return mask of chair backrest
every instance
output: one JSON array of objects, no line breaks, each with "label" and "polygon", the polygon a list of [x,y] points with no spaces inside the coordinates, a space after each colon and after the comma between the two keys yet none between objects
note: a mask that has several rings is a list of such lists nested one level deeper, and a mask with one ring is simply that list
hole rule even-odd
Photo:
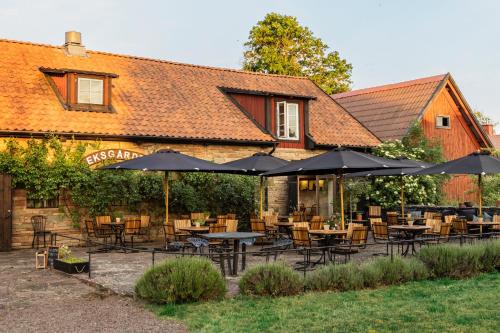
[{"label": "chair backrest", "polygon": [[310,227],[308,222],[295,222],[293,224],[295,229],[296,228],[306,228],[308,231]]},{"label": "chair backrest", "polygon": [[347,233],[346,237],[347,239],[351,239],[352,238],[352,234],[355,227],[363,227],[363,224],[352,222],[348,224]]},{"label": "chair backrest", "polygon": [[88,236],[94,236],[94,223],[92,219],[85,219],[85,223],[86,231]]},{"label": "chair backrest", "polygon": [[211,224],[213,225],[209,225],[209,233],[217,233],[226,232],[226,225]]},{"label": "chair backrest", "polygon": [[126,218],[124,224],[124,233],[128,235],[136,234],[140,231],[141,225],[141,219],[139,218]]},{"label": "chair backrest", "polygon": [[453,229],[455,233],[460,234],[467,234],[467,223],[465,219],[454,219],[452,222]]},{"label": "chair backrest", "polygon": [[149,215],[142,215],[140,216],[141,224],[141,228],[146,229],[150,227],[150,219],[151,219]]},{"label": "chair backrest", "polygon": [[376,217],[374,218],[369,218],[370,224],[372,227],[374,223],[381,223],[383,222],[381,217]]},{"label": "chair backrest", "polygon": [[96,223],[99,228],[102,224],[110,224],[111,222],[111,216],[107,215],[105,216],[96,216]]},{"label": "chair backrest", "polygon": [[263,216],[263,220],[264,220],[266,226],[271,227],[275,226],[275,225],[278,221],[278,215],[276,214],[273,214],[269,215]]},{"label": "chair backrest", "polygon": [[444,217],[444,222],[446,223],[450,223],[458,216],[456,215],[447,215],[445,216]]},{"label": "chair backrest", "polygon": [[311,241],[309,235],[308,228],[300,227],[294,227],[292,230],[292,236],[293,242],[295,246],[306,246],[310,247],[311,245]]},{"label": "chair backrest", "polygon": [[378,240],[387,240],[389,239],[388,228],[387,224],[382,222],[375,222],[372,224],[373,236],[374,238]]},{"label": "chair backrest", "polygon": [[390,225],[397,225],[398,223],[398,213],[396,212],[387,212],[387,224]]},{"label": "chair backrest", "polygon": [[300,222],[304,220],[303,215],[301,212],[298,212],[296,211],[292,213],[293,221],[294,222]]},{"label": "chair backrest", "polygon": [[226,218],[232,220],[236,220],[236,214],[232,213],[228,213],[227,215],[226,213]]},{"label": "chair backrest", "polygon": [[165,236],[166,242],[167,240],[174,241],[175,239],[175,231],[173,223],[168,223],[170,224],[163,224],[163,228]]},{"label": "chair backrest", "polygon": [[179,228],[190,227],[191,227],[191,221],[188,219],[176,219],[173,224],[174,226],[174,232],[176,233],[183,232],[179,230]]},{"label": "chair backrest", "polygon": [[263,233],[265,233],[265,222],[259,219],[250,219],[251,228],[252,232]]},{"label": "chair backrest", "polygon": [[313,230],[319,230],[323,229],[324,222],[324,218],[321,216],[316,215],[311,218],[310,229]]},{"label": "chair backrest", "polygon": [[426,229],[426,233],[440,232],[441,224],[441,220],[431,219],[426,219],[426,226],[428,226],[432,228],[427,230]]},{"label": "chair backrest", "polygon": [[366,244],[367,235],[368,233],[368,228],[362,225],[357,225],[352,227],[352,234],[350,240],[351,244],[355,244],[359,245],[362,244]]},{"label": "chair backrest", "polygon": [[381,215],[381,206],[369,206],[369,217],[380,217]]},{"label": "chair backrest", "polygon": [[225,222],[227,218],[227,215],[218,215],[216,218],[217,221],[216,224],[219,225],[225,226]]},{"label": "chair backrest", "polygon": [[238,220],[232,219],[227,219],[226,222],[226,232],[237,232],[238,226]]},{"label": "chair backrest", "polygon": [[493,220],[492,218],[493,222],[500,222],[500,215],[495,215],[497,214],[493,215]]},{"label": "chair backrest", "polygon": [[192,222],[193,222],[201,220],[205,221],[206,220],[206,216],[205,213],[201,212],[193,212],[190,214],[190,218]]},{"label": "chair backrest", "polygon": [[439,236],[443,238],[448,238],[450,231],[451,227],[451,223],[441,223],[440,227]]},{"label": "chair backrest", "polygon": [[432,219],[434,218],[434,214],[436,213],[433,212],[428,211],[424,212],[424,219],[429,220],[427,219]]},{"label": "chair backrest", "polygon": [[35,215],[31,217],[31,222],[33,229],[34,232],[43,232],[47,229],[46,228],[47,217],[43,215]]}]

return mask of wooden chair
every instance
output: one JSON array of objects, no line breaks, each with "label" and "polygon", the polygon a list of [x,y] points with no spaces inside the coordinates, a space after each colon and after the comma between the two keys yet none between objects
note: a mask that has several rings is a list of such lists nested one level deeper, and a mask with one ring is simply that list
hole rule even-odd
[{"label": "wooden chair", "polygon": [[424,233],[424,235],[434,235],[437,233],[435,232],[440,232],[441,222],[440,220],[430,219],[426,219],[425,224],[427,226],[432,228],[427,230]]},{"label": "wooden chair", "polygon": [[371,217],[381,217],[381,206],[369,206],[368,216]]},{"label": "wooden chair", "polygon": [[217,221],[216,224],[218,225],[225,226],[225,222],[227,218],[227,215],[217,215],[216,220]]},{"label": "wooden chair", "polygon": [[434,212],[426,211],[425,213],[424,211],[424,216],[422,217],[426,220],[430,219],[434,219]]},{"label": "wooden chair", "polygon": [[311,247],[312,243],[309,233],[309,229],[305,227],[301,227],[297,226],[298,227],[293,227],[292,232],[292,238],[294,247],[298,248],[305,247]]},{"label": "wooden chair", "polygon": [[236,220],[236,214],[232,213],[228,213],[227,215],[226,213],[226,218],[232,220]]},{"label": "wooden chair", "polygon": [[309,222],[294,222],[293,224],[294,226],[292,227],[297,228],[305,228],[309,230],[310,227]]},{"label": "wooden chair", "polygon": [[51,236],[51,231],[46,230],[47,217],[42,215],[35,215],[31,217],[31,222],[33,230],[32,248],[34,248],[35,240],[36,238],[36,247],[38,250],[39,246],[40,238],[43,237],[44,247],[46,246],[46,237],[47,235]]},{"label": "wooden chair", "polygon": [[196,221],[202,220],[204,221],[206,220],[206,216],[205,213],[201,212],[192,212],[190,215],[190,219],[193,224]]},{"label": "wooden chair", "polygon": [[111,216],[105,215],[107,216],[96,216],[95,218],[97,226],[98,227],[99,227],[104,224],[108,224],[108,226],[111,222]]},{"label": "wooden chair", "polygon": [[387,222],[388,226],[395,225],[399,224],[398,223],[398,213],[396,212],[387,212]]},{"label": "wooden chair", "polygon": [[366,236],[368,232],[368,228],[362,225],[357,225],[352,227],[352,233],[350,238],[345,240],[344,242],[337,245],[330,251],[334,256],[332,261],[336,262],[336,255],[344,255],[344,263],[347,263],[348,258],[350,261],[351,254],[358,253],[360,248],[366,247]]},{"label": "wooden chair", "polygon": [[322,230],[323,228],[324,222],[324,218],[321,216],[316,216],[318,215],[311,217],[310,229],[313,230]]},{"label": "wooden chair", "polygon": [[226,232],[237,232],[238,226],[238,220],[231,219],[227,219],[226,222]]},{"label": "wooden chair", "polygon": [[293,221],[294,222],[300,222],[305,220],[303,215],[300,211],[296,211],[292,213]]},{"label": "wooden chair", "polygon": [[373,238],[375,243],[380,244],[385,244],[386,246],[386,250],[385,255],[388,255],[389,251],[389,245],[390,241],[394,239],[393,237],[389,235],[389,232],[387,223],[379,222],[374,222],[372,225]]},{"label": "wooden chair", "polygon": [[131,246],[133,249],[134,245],[134,236],[136,236],[140,235],[141,225],[141,219],[140,217],[138,218],[126,218],[124,222],[124,235],[125,237],[129,236],[131,241]]},{"label": "wooden chair", "polygon": [[425,240],[425,243],[430,244],[437,244],[447,242],[449,241],[449,236],[451,227],[451,223],[442,223],[441,225],[440,223],[440,228],[439,233],[436,233],[434,238],[429,239]]},{"label": "wooden chair", "polygon": [[376,223],[381,223],[383,222],[381,217],[376,217],[374,218],[369,218],[370,224],[370,225],[372,228],[373,230],[373,224]]},{"label": "wooden chair", "polygon": [[456,220],[457,216],[458,215],[447,215],[445,216],[444,217],[444,222],[447,223],[452,223],[455,218]]},{"label": "wooden chair", "polygon": [[87,235],[87,239],[95,238],[94,223],[92,219],[85,219],[84,221]]},{"label": "wooden chair", "polygon": [[352,234],[355,227],[362,227],[363,225],[359,223],[352,222],[348,224],[347,231],[346,239],[350,239],[352,238]]},{"label": "wooden chair", "polygon": [[110,225],[110,223],[102,223],[101,225],[97,225],[97,220],[92,220],[93,226],[94,234],[97,240],[102,239],[104,243],[104,248],[101,250],[107,250],[108,239],[110,241],[112,240],[111,239],[114,234],[114,233]]},{"label": "wooden chair", "polygon": [[141,215],[140,218],[141,222],[140,229],[140,235],[145,237],[148,242],[150,240],[151,224],[151,217],[148,215]]},{"label": "wooden chair", "polygon": [[467,235],[468,231],[467,226],[467,222],[465,219],[461,219],[455,218],[452,222],[452,229],[454,233],[454,234],[461,235]]},{"label": "wooden chair", "polygon": [[187,227],[191,227],[191,221],[188,219],[175,219],[173,224],[174,228],[175,241],[185,241],[187,237],[191,236],[190,235],[189,232],[186,232],[179,229],[180,228]]}]

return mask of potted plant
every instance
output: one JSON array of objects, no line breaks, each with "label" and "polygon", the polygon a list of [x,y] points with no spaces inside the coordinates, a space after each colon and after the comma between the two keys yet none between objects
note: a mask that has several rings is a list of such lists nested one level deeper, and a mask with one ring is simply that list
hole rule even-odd
[{"label": "potted plant", "polygon": [[75,257],[71,252],[71,251],[65,244],[59,248],[59,259],[54,260],[54,269],[62,271],[69,274],[75,274],[80,273],[89,272],[89,267],[90,265],[88,261],[80,258]]}]

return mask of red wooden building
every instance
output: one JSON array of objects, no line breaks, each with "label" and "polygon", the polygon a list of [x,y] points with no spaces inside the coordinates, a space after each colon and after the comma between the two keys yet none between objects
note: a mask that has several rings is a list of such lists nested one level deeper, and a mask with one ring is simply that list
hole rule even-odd
[{"label": "red wooden building", "polygon": [[[443,146],[445,157],[449,160],[458,158],[483,148],[492,148],[492,143],[484,128],[479,123],[451,75],[449,74],[440,75],[409,81],[357,90],[331,96],[363,124],[382,141],[403,138],[407,133],[413,121],[420,121],[426,137],[439,139]],[[444,190],[448,201],[453,202],[474,201],[477,197],[475,182],[469,176],[457,176],[445,184]]]}]

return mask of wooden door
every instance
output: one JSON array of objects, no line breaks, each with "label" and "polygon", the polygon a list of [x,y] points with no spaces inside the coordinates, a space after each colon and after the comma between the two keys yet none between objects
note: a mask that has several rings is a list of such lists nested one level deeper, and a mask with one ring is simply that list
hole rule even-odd
[{"label": "wooden door", "polygon": [[0,251],[10,251],[12,243],[12,201],[11,176],[4,174],[0,174]]}]

